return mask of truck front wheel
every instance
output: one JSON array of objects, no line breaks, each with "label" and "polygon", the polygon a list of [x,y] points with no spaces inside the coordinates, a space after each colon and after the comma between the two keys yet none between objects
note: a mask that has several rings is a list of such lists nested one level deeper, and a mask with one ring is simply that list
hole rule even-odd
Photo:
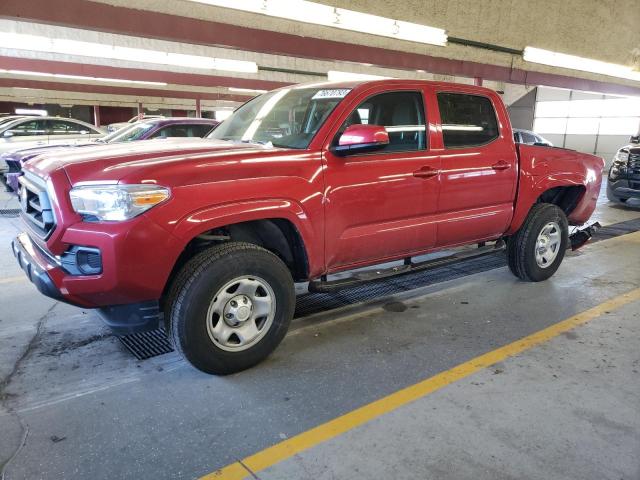
[{"label": "truck front wheel", "polygon": [[512,273],[522,280],[536,282],[548,279],[557,271],[564,257],[568,242],[568,224],[567,219],[563,211],[555,205],[546,203],[534,204],[523,225],[513,236],[508,239],[507,248],[508,265]]},{"label": "truck front wheel", "polygon": [[293,315],[295,304],[295,292],[292,277],[286,265],[274,254],[258,246],[249,243],[231,242],[211,248],[197,255],[185,264],[173,283],[167,301],[167,327],[175,347],[193,366],[206,373],[224,375],[247,369],[265,359],[278,345],[284,337]]}]

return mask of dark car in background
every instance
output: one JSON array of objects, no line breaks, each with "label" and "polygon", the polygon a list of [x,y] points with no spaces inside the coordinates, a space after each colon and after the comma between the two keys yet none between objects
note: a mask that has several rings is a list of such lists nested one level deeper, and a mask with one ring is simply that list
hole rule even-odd
[{"label": "dark car in background", "polygon": [[22,173],[22,165],[27,161],[43,153],[62,148],[84,148],[98,145],[156,139],[180,137],[203,137],[210,133],[220,122],[212,119],[184,117],[174,117],[172,118],[160,118],[133,123],[128,127],[118,130],[104,137],[91,142],[47,145],[16,150],[0,155],[0,164],[5,164],[9,170],[5,175],[7,185],[13,192],[18,192],[18,178]]},{"label": "dark car in background", "polygon": [[613,159],[612,165],[609,170],[607,185],[607,196],[610,201],[638,207],[640,203],[640,141],[637,135],[630,138],[631,143],[619,149]]},{"label": "dark car in background", "polygon": [[516,143],[529,145],[546,146],[550,147],[554,145],[548,140],[532,131],[521,129],[514,128],[513,131],[514,136],[514,140]]}]

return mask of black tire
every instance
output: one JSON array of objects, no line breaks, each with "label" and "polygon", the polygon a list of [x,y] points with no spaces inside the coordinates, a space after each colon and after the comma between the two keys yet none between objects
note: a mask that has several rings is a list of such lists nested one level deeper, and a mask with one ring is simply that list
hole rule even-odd
[{"label": "black tire", "polygon": [[[564,257],[568,242],[568,221],[563,211],[555,205],[546,203],[538,203],[533,206],[521,228],[507,241],[507,249],[508,265],[512,273],[522,280],[534,282],[544,281],[552,276],[558,269]],[[536,260],[536,241],[543,228],[551,222],[555,222],[560,228],[560,246],[555,259],[546,266],[541,267]]]},{"label": "black tire", "polygon": [[[247,369],[262,361],[275,349],[285,336],[294,312],[295,304],[295,291],[291,274],[286,265],[274,254],[256,245],[239,242],[229,242],[206,250],[195,256],[185,264],[173,282],[167,298],[165,313],[168,333],[177,351],[196,368],[209,374],[226,375]],[[228,351],[221,348],[210,337],[207,325],[209,307],[216,295],[228,282],[243,276],[255,276],[267,282],[275,296],[275,315],[270,326],[262,338],[245,350],[239,351]]]}]

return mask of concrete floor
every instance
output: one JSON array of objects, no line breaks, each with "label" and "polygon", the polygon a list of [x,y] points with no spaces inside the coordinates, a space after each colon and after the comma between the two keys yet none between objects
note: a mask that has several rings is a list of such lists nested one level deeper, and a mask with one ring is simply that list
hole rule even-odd
[{"label": "concrete floor", "polygon": [[[418,289],[376,302],[296,320],[289,335],[272,357],[254,369],[225,378],[211,377],[195,371],[173,354],[137,362],[106,329],[94,313],[51,301],[36,293],[15,264],[7,243],[19,228],[18,219],[0,218],[0,466],[6,463],[5,479],[197,478],[392,393],[549,326],[640,286],[640,233],[592,244],[567,258],[552,280],[534,285],[517,281],[505,267]],[[524,478],[640,480],[640,303],[634,301],[546,343],[443,388],[361,426],[255,474],[260,479],[361,479],[394,478],[481,479]],[[611,207],[603,198],[595,217],[605,224],[640,217],[640,211]]]}]

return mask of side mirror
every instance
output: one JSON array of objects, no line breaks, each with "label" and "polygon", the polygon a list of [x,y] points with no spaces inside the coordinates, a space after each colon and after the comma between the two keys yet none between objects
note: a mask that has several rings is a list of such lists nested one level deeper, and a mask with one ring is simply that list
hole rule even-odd
[{"label": "side mirror", "polygon": [[3,137],[6,138],[10,138],[14,136],[14,133],[11,131],[6,131],[3,133]]},{"label": "side mirror", "polygon": [[377,150],[383,148],[389,144],[389,136],[384,126],[377,125],[355,124],[348,127],[340,137],[338,144],[331,149],[337,155],[347,155],[353,153],[360,153]]},{"label": "side mirror", "polygon": [[630,137],[630,143],[634,143],[635,144],[640,143],[640,134],[636,135],[634,135]]}]

